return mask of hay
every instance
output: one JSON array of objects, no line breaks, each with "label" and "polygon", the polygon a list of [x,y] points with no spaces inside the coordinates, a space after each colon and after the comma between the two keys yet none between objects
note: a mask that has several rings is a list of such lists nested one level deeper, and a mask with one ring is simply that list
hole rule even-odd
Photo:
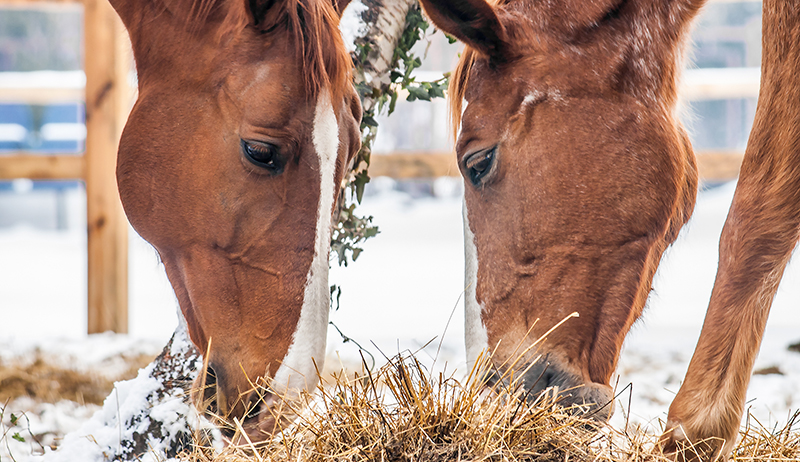
[{"label": "hay", "polygon": [[[339,372],[326,380],[315,395],[306,394],[285,404],[282,414],[296,416],[294,423],[266,443],[216,449],[197,444],[191,454],[181,454],[180,459],[187,462],[249,462],[256,461],[327,462],[498,461],[562,462],[569,461],[626,462],[661,462],[670,460],[658,451],[657,436],[638,427],[624,431],[596,427],[594,422],[584,419],[580,409],[561,407],[550,392],[531,402],[521,388],[506,380],[490,388],[483,380],[489,366],[482,360],[463,381],[440,374],[430,375],[413,355],[407,354],[390,359],[386,365],[374,372],[365,371],[354,376]],[[800,434],[795,427],[800,419],[796,413],[784,428],[768,430],[749,417],[733,456],[734,461],[800,461]]]},{"label": "hay", "polygon": [[580,418],[580,409],[560,407],[552,394],[544,394],[530,403],[523,389],[510,380],[502,380],[490,388],[483,382],[489,365],[482,359],[463,381],[440,374],[431,376],[412,354],[394,357],[376,372],[366,371],[352,378],[343,373],[333,375],[315,396],[305,394],[298,400],[292,400],[284,411],[298,416],[294,424],[266,443],[241,447],[229,447],[220,452],[199,446],[190,454],[184,455],[182,460],[193,462],[300,461],[384,461],[389,462],[478,460],[485,461],[596,461],[598,440],[606,437],[597,433],[594,422]]},{"label": "hay", "polygon": [[740,441],[734,450],[732,459],[736,461],[800,461],[800,429],[797,428],[800,423],[800,410],[791,415],[784,427],[767,428],[757,420],[748,415],[744,429],[740,432]]},{"label": "hay", "polygon": [[55,403],[61,400],[69,400],[82,404],[102,404],[113,388],[115,381],[125,380],[135,377],[138,369],[145,366],[152,360],[151,356],[141,355],[129,360],[129,368],[117,376],[111,377],[101,373],[81,371],[55,363],[49,359],[41,351],[36,351],[30,360],[0,361],[0,403],[26,396],[38,401]]}]

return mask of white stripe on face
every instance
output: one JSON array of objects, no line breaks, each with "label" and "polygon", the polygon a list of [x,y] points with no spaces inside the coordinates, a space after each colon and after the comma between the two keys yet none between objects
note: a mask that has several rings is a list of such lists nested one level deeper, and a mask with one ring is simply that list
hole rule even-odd
[{"label": "white stripe on face", "polygon": [[464,228],[465,258],[465,342],[468,368],[472,366],[482,352],[488,348],[488,337],[486,329],[481,318],[483,307],[478,303],[476,295],[478,268],[478,258],[474,235],[469,225],[467,205],[465,200],[462,208]]},{"label": "white stripe on face", "polygon": [[273,386],[278,393],[285,393],[293,389],[306,389],[314,386],[318,380],[314,363],[321,369],[324,361],[329,309],[329,296],[328,277],[333,205],[335,196],[334,178],[339,145],[338,126],[328,91],[324,89],[319,95],[315,112],[312,140],[319,159],[320,185],[320,196],[318,205],[314,255],[307,277],[301,314],[289,349],[273,380]]}]

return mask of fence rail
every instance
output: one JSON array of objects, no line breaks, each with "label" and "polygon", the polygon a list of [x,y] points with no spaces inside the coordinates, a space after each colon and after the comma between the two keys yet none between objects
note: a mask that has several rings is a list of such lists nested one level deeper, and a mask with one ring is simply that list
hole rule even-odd
[{"label": "fence rail", "polygon": [[[441,152],[417,151],[413,152],[397,152],[389,154],[372,154],[369,172],[371,177],[386,176],[398,179],[431,178],[446,176],[460,176],[454,153],[448,152]],[[719,182],[732,180],[737,177],[744,153],[740,151],[700,151],[696,153],[698,161],[698,168],[701,179],[708,182]]]},{"label": "fence rail", "polygon": [[7,180],[19,178],[26,178],[36,180],[81,179],[85,177],[85,160],[83,156],[69,155],[45,155],[21,152],[17,152],[13,155],[0,155],[0,180]]}]

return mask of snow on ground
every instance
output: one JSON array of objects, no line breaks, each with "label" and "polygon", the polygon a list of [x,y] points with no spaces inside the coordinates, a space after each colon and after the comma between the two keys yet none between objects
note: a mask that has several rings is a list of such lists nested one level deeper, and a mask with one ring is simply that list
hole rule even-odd
[{"label": "snow on ground", "polygon": [[[398,183],[384,177],[373,180],[360,211],[374,216],[382,234],[365,244],[365,252],[348,268],[332,267],[331,282],[342,286],[341,308],[330,316],[340,330],[378,357],[409,349],[415,351],[432,341],[419,357],[438,357],[437,366],[464,370],[463,317],[460,299],[463,288],[463,261],[460,181],[444,178],[433,183],[434,196],[419,193],[432,185],[421,183]],[[149,351],[156,354],[175,329],[177,304],[154,250],[131,231],[130,249],[130,336],[108,335],[86,337],[86,270],[83,192],[67,192],[68,227],[62,231],[35,229],[26,225],[0,229],[0,359],[22,355],[36,348],[59,355],[64,361],[98,365],[118,351]],[[627,415],[632,422],[654,424],[665,418],[669,404],[685,372],[699,332],[716,271],[717,241],[735,186],[728,184],[700,193],[694,217],[664,259],[656,278],[645,321],[637,324],[625,344],[618,371],[620,395],[613,424],[624,427]],[[748,397],[752,413],[764,423],[784,423],[790,410],[800,409],[800,354],[787,351],[786,345],[800,340],[800,269],[795,263],[788,268],[774,305],[757,368],[778,367],[784,374],[758,375],[753,378]],[[32,427],[74,429],[90,414],[83,408],[61,403],[28,409]],[[329,359],[351,365],[359,360],[358,348],[351,342],[345,343],[334,328],[329,329]],[[20,207],[6,195],[0,195],[0,215]],[[33,192],[25,197],[24,211],[45,203]],[[16,460],[26,460],[24,445],[17,447]],[[17,401],[14,405],[21,408],[31,403]]]}]

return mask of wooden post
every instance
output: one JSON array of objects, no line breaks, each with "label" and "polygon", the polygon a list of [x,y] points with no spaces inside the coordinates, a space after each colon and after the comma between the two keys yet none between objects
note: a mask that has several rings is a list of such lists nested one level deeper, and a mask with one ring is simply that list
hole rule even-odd
[{"label": "wooden post", "polygon": [[87,129],[85,175],[87,198],[88,238],[88,333],[97,333],[109,330],[125,334],[128,329],[128,248],[127,221],[123,212],[116,183],[116,155],[124,118],[119,117],[128,110],[129,95],[127,87],[128,55],[125,51],[127,43],[124,28],[107,0],[84,0],[86,95],[86,123]]}]

